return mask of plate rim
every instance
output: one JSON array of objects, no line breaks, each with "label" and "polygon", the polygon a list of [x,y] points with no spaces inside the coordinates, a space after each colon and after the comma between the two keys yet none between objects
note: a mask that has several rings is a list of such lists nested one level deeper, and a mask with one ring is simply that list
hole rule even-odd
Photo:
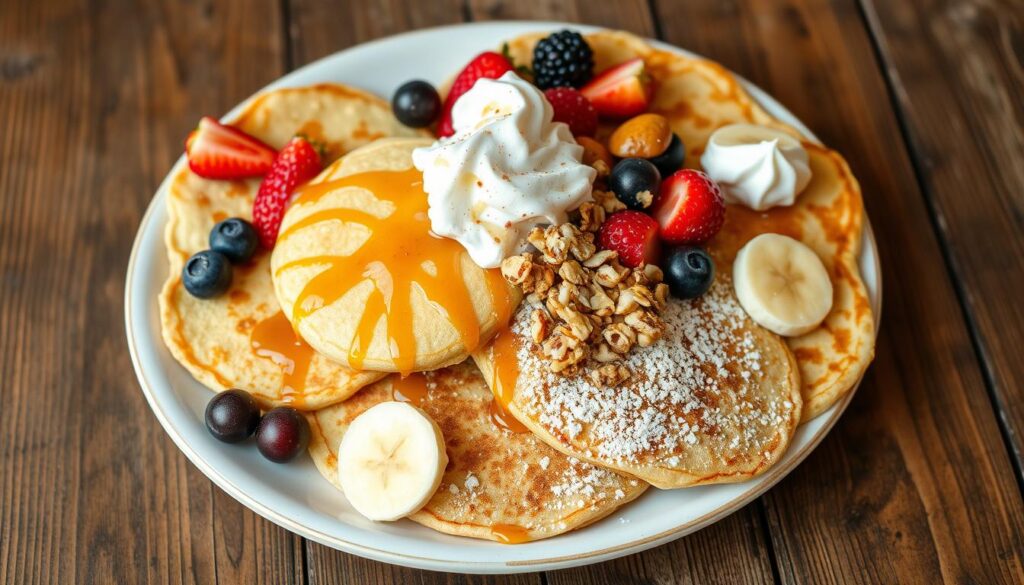
[{"label": "plate rim", "polygon": [[[576,554],[533,559],[498,561],[478,561],[417,556],[372,547],[331,535],[287,517],[256,500],[231,480],[217,471],[192,447],[159,405],[152,386],[143,368],[135,335],[133,284],[144,235],[159,207],[165,203],[167,187],[171,178],[186,162],[183,154],[172,166],[158,187],[139,223],[127,266],[124,297],[126,338],[135,374],[150,409],[180,451],[209,479],[235,499],[264,518],[294,533],[329,547],[374,560],[422,569],[494,574],[550,570],[595,563],[646,550],[700,530],[737,511],[773,487],[806,459],[829,433],[848,406],[859,387],[864,374],[841,400],[819,416],[829,416],[816,433],[792,455],[790,461],[772,467],[748,490],[701,516],[667,530],[629,542]],[[519,20],[456,24],[420,29],[380,38],[329,54],[274,80],[232,108],[223,118],[234,116],[253,99],[269,90],[288,85],[291,80],[308,70],[319,67],[340,54],[357,48],[370,49],[377,44],[457,29],[476,28],[548,30],[558,28],[571,28],[585,32],[614,29],[590,25],[555,21],[524,21]],[[876,340],[882,312],[882,272],[878,247],[870,221],[865,210],[861,248],[868,253],[875,268],[876,290],[868,290],[874,314]],[[820,144],[818,137],[785,106],[762,89],[743,77],[728,69],[759,104],[775,115],[781,113],[808,138]],[[706,57],[658,40],[645,38],[646,42],[660,49],[696,58]]]}]

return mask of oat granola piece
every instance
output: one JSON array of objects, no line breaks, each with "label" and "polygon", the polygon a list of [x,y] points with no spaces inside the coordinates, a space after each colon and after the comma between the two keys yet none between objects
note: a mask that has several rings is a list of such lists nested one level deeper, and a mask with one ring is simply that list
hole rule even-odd
[{"label": "oat granola piece", "polygon": [[633,374],[621,363],[625,355],[637,347],[647,347],[661,338],[665,326],[659,315],[666,305],[668,293],[661,269],[653,265],[642,265],[632,269],[622,265],[615,250],[597,250],[595,236],[610,209],[622,204],[614,196],[595,190],[595,202],[584,204],[574,216],[576,223],[533,228],[526,239],[538,250],[536,254],[526,253],[505,259],[501,267],[503,276],[509,283],[521,287],[532,310],[529,319],[529,334],[538,354],[543,356],[550,371],[565,375],[581,373],[602,386],[619,386]]}]

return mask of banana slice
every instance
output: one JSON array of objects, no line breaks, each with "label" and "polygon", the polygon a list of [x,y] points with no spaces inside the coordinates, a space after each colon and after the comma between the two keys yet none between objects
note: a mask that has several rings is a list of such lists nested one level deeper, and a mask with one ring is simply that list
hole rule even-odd
[{"label": "banana slice", "polygon": [[391,521],[404,517],[420,509],[437,490],[448,461],[441,430],[427,414],[410,404],[398,402],[385,402],[370,408],[354,419],[345,434],[339,448],[338,463],[340,485],[348,500],[359,513],[374,521]]},{"label": "banana slice", "polygon": [[733,266],[733,280],[737,296],[743,308],[756,323],[777,334],[784,336],[798,336],[813,330],[822,322],[831,309],[833,300],[832,286],[827,270],[816,253],[800,241],[778,234],[762,234],[752,239],[739,251]]}]

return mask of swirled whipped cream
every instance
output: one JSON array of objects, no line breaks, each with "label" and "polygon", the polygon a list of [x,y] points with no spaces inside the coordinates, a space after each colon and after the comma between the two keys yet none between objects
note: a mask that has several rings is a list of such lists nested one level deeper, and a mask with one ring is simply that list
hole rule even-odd
[{"label": "swirled whipped cream", "polygon": [[755,210],[761,211],[777,206],[788,206],[793,204],[797,195],[807,186],[811,177],[807,153],[799,141],[787,133],[764,126],[748,124],[735,124],[720,128],[711,135],[701,159],[701,163],[705,172],[721,186],[726,202],[742,204]]},{"label": "swirled whipped cream", "polygon": [[569,211],[590,199],[596,173],[593,168],[582,163],[583,146],[577,145],[565,123],[552,123],[553,110],[541,91],[511,71],[496,80],[481,79],[455,103],[451,114],[455,135],[413,152],[414,166],[424,173],[424,189],[428,195],[428,214],[434,234],[457,240],[466,248],[475,263],[484,268],[498,267],[504,258],[527,250],[526,234],[536,225],[564,223]]}]

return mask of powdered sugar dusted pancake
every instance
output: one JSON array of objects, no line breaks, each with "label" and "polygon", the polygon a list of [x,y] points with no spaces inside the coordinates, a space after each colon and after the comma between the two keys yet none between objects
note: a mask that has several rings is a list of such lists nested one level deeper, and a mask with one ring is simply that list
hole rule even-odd
[{"label": "powdered sugar dusted pancake", "polygon": [[[875,332],[873,316],[857,262],[861,244],[863,207],[859,185],[842,157],[834,151],[805,141],[813,174],[811,182],[792,208],[775,208],[761,215],[739,206],[729,206],[724,230],[709,245],[721,273],[729,272],[737,250],[753,236],[768,232],[782,233],[800,240],[816,251],[829,270],[834,290],[834,308],[820,327],[804,336],[786,339],[800,367],[805,420],[820,414],[853,388],[873,357]],[[734,76],[714,61],[690,58],[654,48],[636,36],[620,32],[605,31],[584,35],[595,53],[595,72],[632,58],[643,57],[657,88],[649,110],[666,116],[686,147],[685,167],[697,169],[708,138],[718,127],[741,122],[772,126],[802,138],[797,130],[771,116],[746,92]],[[546,34],[531,34],[510,41],[510,51],[517,63],[531,63],[533,46]]]},{"label": "powdered sugar dusted pancake", "polygon": [[[260,180],[236,181],[206,180],[184,168],[173,177],[167,193],[168,219],[165,235],[170,273],[159,298],[163,338],[172,355],[200,382],[215,391],[233,387],[243,388],[252,393],[265,408],[283,404],[311,410],[342,400],[363,386],[382,377],[379,373],[354,371],[309,351],[306,363],[287,365],[269,355],[260,356],[252,348],[250,336],[259,325],[281,312],[271,283],[270,254],[260,250],[249,264],[235,267],[232,288],[219,298],[204,300],[191,297],[181,284],[180,271],[190,255],[209,247],[208,235],[215,223],[230,216],[251,219],[252,205]],[[252,100],[238,117],[237,126],[278,149],[297,133],[307,134],[328,148],[328,156],[337,156],[382,135],[404,136],[421,134],[396,122],[387,103],[373,95],[345,86],[330,84],[268,92]],[[275,334],[281,339],[291,333],[283,317]]]},{"label": "powdered sugar dusted pancake", "polygon": [[[598,520],[638,496],[647,488],[647,484],[566,456],[549,447],[530,433],[513,433],[499,428],[488,414],[492,394],[475,366],[466,363],[423,374],[425,395],[412,394],[415,402],[439,424],[445,439],[449,462],[439,489],[425,507],[411,516],[412,520],[445,533],[508,542],[522,542],[551,537]],[[310,452],[318,468],[327,479],[338,487],[337,450],[348,424],[358,415],[375,404],[393,399],[396,385],[400,394],[415,379],[404,382],[397,376],[392,376],[366,388],[345,402],[309,415],[313,429]]]},{"label": "powdered sugar dusted pancake", "polygon": [[[705,484],[743,481],[763,472],[783,455],[800,419],[799,372],[782,339],[752,323],[734,298],[728,276],[719,278],[708,293],[695,301],[671,300],[662,316],[667,326],[662,340],[647,348],[634,348],[624,361],[635,374],[616,388],[595,386],[587,376],[552,374],[529,336],[529,306],[518,312],[511,329],[520,370],[509,410],[548,444],[572,456],[636,476],[660,488],[674,488]],[[486,379],[492,380],[495,360],[492,348],[473,354]]]}]

